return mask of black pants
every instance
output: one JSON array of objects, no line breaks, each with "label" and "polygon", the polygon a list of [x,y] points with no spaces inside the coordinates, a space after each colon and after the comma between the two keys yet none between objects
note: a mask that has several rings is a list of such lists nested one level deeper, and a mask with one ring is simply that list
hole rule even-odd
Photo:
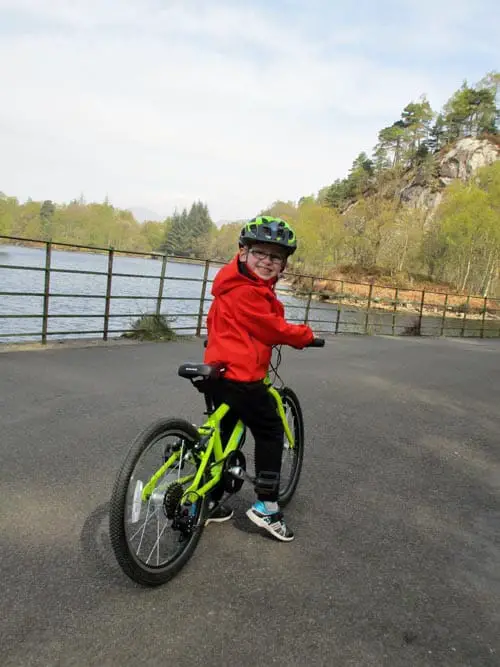
[{"label": "black pants", "polygon": [[262,475],[273,478],[273,474],[276,482],[273,488],[261,489],[257,483],[256,490],[258,499],[272,502],[278,500],[279,484],[279,477],[281,468],[284,434],[283,424],[277,410],[276,401],[269,393],[263,382],[240,382],[224,379],[213,382],[210,390],[216,406],[224,402],[230,406],[231,410],[223,419],[221,423],[221,432],[223,444],[227,442],[238,419],[241,419],[251,432],[255,441],[255,471],[257,479]]}]

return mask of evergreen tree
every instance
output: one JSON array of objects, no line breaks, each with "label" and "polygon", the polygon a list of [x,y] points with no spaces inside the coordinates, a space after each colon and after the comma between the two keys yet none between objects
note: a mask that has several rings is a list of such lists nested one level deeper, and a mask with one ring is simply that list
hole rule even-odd
[{"label": "evergreen tree", "polygon": [[40,214],[41,228],[42,238],[45,240],[50,240],[52,235],[52,221],[55,211],[55,206],[51,200],[45,200],[40,208]]}]

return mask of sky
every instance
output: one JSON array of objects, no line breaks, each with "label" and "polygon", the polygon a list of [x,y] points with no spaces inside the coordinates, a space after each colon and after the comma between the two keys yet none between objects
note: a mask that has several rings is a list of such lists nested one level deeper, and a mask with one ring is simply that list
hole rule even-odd
[{"label": "sky", "polygon": [[439,109],[462,82],[476,83],[486,72],[500,68],[500,13],[496,0],[361,0],[340,2],[325,0],[0,0],[0,59],[2,63],[0,117],[0,191],[17,198],[66,202],[83,194],[87,201],[109,201],[120,208],[143,207],[163,217],[198,200],[206,202],[214,221],[250,218],[277,199],[296,201],[345,176],[358,152],[371,152],[380,129],[396,121],[405,105],[425,94],[434,109]]}]

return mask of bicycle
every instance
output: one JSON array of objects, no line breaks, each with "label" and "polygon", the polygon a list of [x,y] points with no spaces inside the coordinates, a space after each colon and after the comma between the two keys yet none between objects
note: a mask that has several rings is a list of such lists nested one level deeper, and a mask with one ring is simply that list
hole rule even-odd
[{"label": "bicycle", "polygon": [[[224,375],[224,366],[199,363],[183,363],[178,370],[178,375],[189,380],[204,395],[207,419],[199,428],[182,418],[159,419],[141,432],[132,443],[115,480],[110,503],[109,526],[111,543],[117,561],[124,573],[134,581],[145,586],[157,586],[167,583],[186,564],[194,552],[202,534],[207,516],[209,494],[215,487],[229,494],[237,493],[245,482],[256,483],[246,470],[246,459],[242,451],[246,436],[246,427],[239,419],[224,446],[221,439],[220,422],[230,409],[224,402],[216,408],[209,390],[211,383]],[[277,353],[276,364],[272,363],[264,381],[275,400],[285,430],[283,463],[291,458],[291,472],[288,481],[283,485],[283,465],[278,502],[282,507],[289,503],[298,485],[304,454],[304,421],[298,397],[290,387],[285,386],[278,373],[281,357],[281,346],[274,346]],[[160,558],[160,547],[164,547],[171,532],[174,544],[173,556]],[[316,337],[308,347],[324,347],[325,340]],[[148,468],[144,473],[137,470],[143,464]],[[153,454],[152,450],[159,444],[159,451]]]}]

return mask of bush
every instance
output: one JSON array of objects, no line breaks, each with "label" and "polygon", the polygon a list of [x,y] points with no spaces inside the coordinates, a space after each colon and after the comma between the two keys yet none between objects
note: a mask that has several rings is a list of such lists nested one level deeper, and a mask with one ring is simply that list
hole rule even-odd
[{"label": "bush", "polygon": [[465,314],[471,312],[470,304],[466,302],[461,303],[458,307],[457,305],[456,312],[459,313]]},{"label": "bush", "polygon": [[171,326],[171,318],[164,315],[153,313],[146,313],[134,322],[131,327],[131,330],[123,334],[123,337],[139,340],[148,341],[160,341],[175,340],[177,337]]},{"label": "bush", "polygon": [[408,336],[420,336],[421,334],[420,327],[420,323],[418,318],[417,318],[413,320],[412,324],[405,326],[403,330],[401,335]]}]

